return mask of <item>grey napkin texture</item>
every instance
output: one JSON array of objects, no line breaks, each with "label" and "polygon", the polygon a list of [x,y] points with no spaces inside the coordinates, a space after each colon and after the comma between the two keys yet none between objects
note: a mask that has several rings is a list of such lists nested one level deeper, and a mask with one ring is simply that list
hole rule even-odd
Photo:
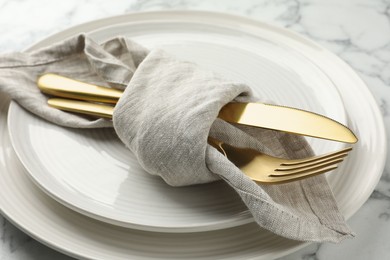
[{"label": "grey napkin texture", "polygon": [[[51,46],[35,51],[0,55],[0,92],[10,95],[15,101],[33,113],[56,124],[69,127],[84,128],[113,127],[121,140],[136,156],[139,162],[148,173],[162,177],[168,185],[177,186],[200,184],[220,180],[224,181],[238,193],[252,214],[254,219],[260,226],[286,238],[304,241],[327,242],[338,242],[353,235],[338,208],[326,178],[322,175],[291,183],[276,185],[260,185],[254,182],[214,148],[207,144],[208,135],[239,147],[248,147],[272,155],[287,158],[301,158],[313,155],[311,148],[302,137],[281,132],[231,124],[216,118],[222,106],[231,101],[240,102],[261,101],[253,96],[250,89],[247,85],[225,79],[190,62],[181,61],[161,50],[156,49],[151,51],[124,37],[118,37],[99,44],[82,34]],[[47,97],[40,93],[36,85],[37,76],[47,72],[55,73],[91,83],[126,90],[114,110],[113,120],[87,118],[50,108],[46,104]]]}]

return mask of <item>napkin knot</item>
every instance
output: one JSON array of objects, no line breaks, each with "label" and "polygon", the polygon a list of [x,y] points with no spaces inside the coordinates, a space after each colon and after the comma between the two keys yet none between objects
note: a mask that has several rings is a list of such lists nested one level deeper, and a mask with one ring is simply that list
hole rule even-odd
[{"label": "napkin knot", "polygon": [[217,116],[219,111],[224,105],[238,97],[249,96],[251,92],[248,86],[222,79],[213,73],[201,69],[193,63],[179,61],[161,50],[153,50],[140,65],[132,78],[123,95],[117,104],[113,116],[114,128],[121,139],[134,153],[145,170],[154,175],[159,175],[170,185],[179,186],[203,183],[213,181],[220,178],[208,169],[205,162],[207,140],[211,127]]}]

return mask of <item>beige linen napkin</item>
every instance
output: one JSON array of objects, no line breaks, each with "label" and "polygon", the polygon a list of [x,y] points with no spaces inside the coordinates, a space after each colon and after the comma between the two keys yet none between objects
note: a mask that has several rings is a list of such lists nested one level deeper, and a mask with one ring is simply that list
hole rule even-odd
[{"label": "beige linen napkin", "polygon": [[[22,106],[41,117],[59,125],[82,128],[109,127],[113,126],[120,139],[137,157],[143,168],[151,174],[160,176],[171,186],[181,186],[205,183],[222,179],[238,193],[260,226],[284,237],[297,240],[322,242],[323,241],[338,242],[353,235],[339,211],[327,181],[323,175],[292,183],[270,186],[257,184],[251,180],[221,154],[207,143],[208,134],[236,146],[250,147],[269,154],[289,158],[297,158],[309,156],[313,154],[310,148],[303,138],[285,133],[229,124],[216,118],[221,107],[231,101],[253,101],[259,99],[252,96],[250,88],[243,84],[224,79],[191,63],[178,60],[161,50],[148,50],[128,39],[119,37],[99,45],[84,35],[79,35],[62,42],[34,52],[5,54],[0,56],[0,91],[8,94]],[[126,90],[115,108],[112,122],[104,119],[91,119],[56,110],[46,105],[46,97],[40,93],[36,86],[37,77],[46,72],[55,73],[100,85]]]}]

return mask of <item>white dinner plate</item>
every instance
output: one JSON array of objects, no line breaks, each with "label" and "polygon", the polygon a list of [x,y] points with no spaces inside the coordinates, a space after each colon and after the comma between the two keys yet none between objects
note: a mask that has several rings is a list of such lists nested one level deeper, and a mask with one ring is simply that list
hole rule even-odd
[{"label": "white dinner plate", "polygon": [[[170,187],[159,177],[148,175],[139,165],[135,157],[117,138],[113,129],[85,130],[70,129],[54,125],[39,118],[24,110],[16,104],[12,104],[9,115],[9,129],[13,146],[21,161],[35,182],[46,192],[60,202],[83,214],[113,224],[137,229],[167,232],[181,232],[213,230],[235,226],[252,221],[251,215],[238,196],[228,185],[223,182],[179,188]],[[254,91],[256,95],[280,104],[292,106],[316,112],[346,123],[345,111],[337,89],[332,81],[318,64],[318,58],[323,56],[323,50],[300,36],[262,24],[246,22],[244,26],[237,26],[237,21],[218,15],[199,13],[184,14],[153,13],[128,15],[122,23],[117,23],[92,31],[89,35],[100,42],[119,35],[125,35],[150,48],[162,48],[180,59],[195,62],[208,70],[214,71],[234,80],[247,83]],[[311,139],[310,141],[317,153],[338,150],[342,145],[338,143]],[[49,41],[52,42],[63,39],[66,34],[60,34]]]},{"label": "white dinner plate", "polygon": [[[13,151],[7,132],[6,126],[8,101],[1,97],[0,102],[0,193],[0,212],[21,229],[45,244],[67,254],[80,258],[101,259],[144,259],[157,258],[162,259],[185,258],[208,259],[270,259],[282,256],[297,250],[305,244],[280,237],[259,228],[253,223],[226,229],[205,232],[183,233],[178,234],[141,231],[115,226],[94,220],[69,209],[51,199],[33,184]],[[211,20],[216,24],[227,20],[239,27],[255,31],[259,28],[267,28],[312,45],[314,49],[321,52],[318,57],[318,65],[328,65],[328,68],[323,70],[339,90],[347,112],[349,125],[360,139],[338,173],[332,174],[329,179],[341,211],[348,218],[358,210],[372,192],[381,175],[385,160],[385,133],[381,114],[369,90],[353,70],[338,58],[321,47],[286,30],[272,27],[240,17],[220,14],[197,12],[160,12],[131,14],[99,20],[72,28],[48,38],[33,46],[35,48],[55,42],[67,36],[83,31],[89,31],[105,25],[111,25],[136,19],[155,18],[181,18]]]}]

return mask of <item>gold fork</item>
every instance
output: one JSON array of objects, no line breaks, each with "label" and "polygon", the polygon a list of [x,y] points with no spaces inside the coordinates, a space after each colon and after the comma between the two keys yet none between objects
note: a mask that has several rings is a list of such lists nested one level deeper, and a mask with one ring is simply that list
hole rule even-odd
[{"label": "gold fork", "polygon": [[[336,169],[338,164],[342,162],[344,157],[353,149],[351,147],[323,155],[294,160],[278,158],[264,154],[252,149],[246,148],[239,148],[215,139],[209,137],[207,142],[223,154],[245,174],[253,180],[260,183],[267,184],[276,184],[294,181],[313,176]],[[113,113],[114,106],[99,104],[83,101],[59,98],[52,98],[47,101],[50,106],[63,110],[78,113],[85,114],[97,117],[111,118]]]},{"label": "gold fork", "polygon": [[239,148],[210,137],[209,137],[207,142],[223,154],[245,174],[253,180],[260,183],[267,184],[279,184],[298,180],[310,177],[336,169],[338,164],[342,162],[352,148],[350,147],[334,152],[318,156],[309,157],[302,159],[295,159],[295,160],[279,158],[264,154],[249,148]]}]

